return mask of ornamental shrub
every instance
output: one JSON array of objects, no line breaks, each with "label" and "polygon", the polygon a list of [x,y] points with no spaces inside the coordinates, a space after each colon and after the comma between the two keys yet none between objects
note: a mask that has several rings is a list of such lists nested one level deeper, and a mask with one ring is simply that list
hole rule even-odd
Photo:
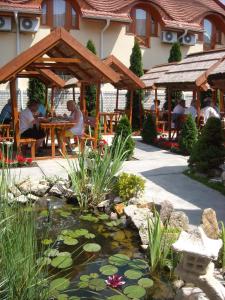
[{"label": "ornamental shrub", "polygon": [[123,201],[127,201],[133,197],[135,197],[144,192],[145,184],[145,180],[139,176],[133,174],[123,173],[118,177],[117,186],[117,190],[120,197]]},{"label": "ornamental shrub", "polygon": [[191,152],[193,147],[197,141],[198,135],[198,133],[195,121],[194,121],[192,116],[190,115],[188,115],[187,119],[183,125],[181,132],[181,135],[179,141],[180,150],[181,150],[183,154],[188,154],[188,156]]},{"label": "ornamental shrub", "polygon": [[46,90],[45,86],[43,82],[36,78],[31,78],[29,79],[28,90],[28,97],[30,101],[37,100],[42,104],[44,105],[45,103],[45,99],[46,95],[45,90]]},{"label": "ornamental shrub", "polygon": [[213,118],[209,118],[205,126],[202,131],[202,133],[199,139],[192,149],[191,155],[189,161],[189,166],[200,172],[208,172],[210,169],[217,168],[224,162],[225,154],[224,139],[223,132],[220,119],[212,117]]},{"label": "ornamental shrub", "polygon": [[143,129],[141,133],[142,138],[145,143],[149,144],[153,144],[155,141],[157,137],[157,132],[155,119],[152,115],[148,114],[148,115],[144,121],[143,128]]},{"label": "ornamental shrub", "polygon": [[127,116],[123,116],[125,117],[122,117],[117,126],[113,142],[115,144],[119,137],[122,137],[123,142],[124,141],[126,140],[126,143],[124,149],[126,152],[127,150],[126,157],[127,160],[131,158],[133,154],[135,146],[135,143],[131,135],[132,132],[130,124],[128,119]]}]

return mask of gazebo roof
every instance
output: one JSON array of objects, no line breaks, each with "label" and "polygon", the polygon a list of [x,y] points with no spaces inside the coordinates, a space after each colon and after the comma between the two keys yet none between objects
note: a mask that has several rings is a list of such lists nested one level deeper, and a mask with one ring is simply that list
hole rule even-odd
[{"label": "gazebo roof", "polygon": [[159,65],[155,66],[146,72],[141,78],[142,80],[145,84],[146,88],[151,89],[152,89],[155,87],[155,83],[157,83],[157,82],[161,76],[165,74],[171,67],[177,64],[178,63],[171,63],[167,64]]},{"label": "gazebo roof", "polygon": [[168,87],[180,89],[193,89],[197,87],[204,89],[208,89],[207,82],[207,78],[209,73],[216,68],[225,56],[225,49],[219,49],[215,50],[193,54],[189,55],[179,63],[172,67],[162,75],[156,83],[157,87]]},{"label": "gazebo roof", "polygon": [[20,54],[0,69],[0,83],[4,83],[20,75],[24,71],[34,71],[42,74],[40,75],[45,77],[53,77],[53,73],[51,76],[49,71],[46,75],[46,70],[53,72],[56,74],[69,74],[75,76],[78,80],[88,82],[99,82],[104,83],[109,82],[113,84],[119,81],[120,79],[119,75],[115,73],[112,69],[105,64],[95,55],[74,38],[63,28],[57,28],[46,37],[31,47]]},{"label": "gazebo roof", "polygon": [[225,91],[225,59],[209,74],[208,79],[209,84],[214,88],[220,89]]},{"label": "gazebo roof", "polygon": [[120,80],[116,83],[114,85],[116,88],[121,89],[144,89],[145,87],[145,85],[143,81],[128,68],[118,59],[113,55],[111,55],[106,58],[103,61],[106,65],[112,68],[116,73],[120,75]]}]

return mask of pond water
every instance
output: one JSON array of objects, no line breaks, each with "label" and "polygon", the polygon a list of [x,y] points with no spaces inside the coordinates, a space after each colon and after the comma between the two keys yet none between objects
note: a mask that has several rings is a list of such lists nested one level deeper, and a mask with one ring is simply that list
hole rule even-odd
[{"label": "pond water", "polygon": [[[79,208],[73,206],[67,205],[60,207],[61,202],[56,200],[54,205],[48,210],[38,210],[38,230],[40,245],[45,249],[45,258],[49,264],[49,276],[54,275],[62,281],[54,281],[52,291],[53,299],[57,299],[62,300],[66,299],[77,300],[82,299],[86,300],[91,299],[123,300],[128,299],[173,299],[173,291],[167,279],[151,278],[150,275],[146,257],[139,247],[141,243],[138,235],[135,230],[127,228],[123,221],[117,220],[113,221],[109,219],[108,215],[101,213],[95,215],[88,212],[81,212]],[[111,276],[116,274],[124,277],[120,280],[126,283],[116,288],[107,285],[105,281]]]}]

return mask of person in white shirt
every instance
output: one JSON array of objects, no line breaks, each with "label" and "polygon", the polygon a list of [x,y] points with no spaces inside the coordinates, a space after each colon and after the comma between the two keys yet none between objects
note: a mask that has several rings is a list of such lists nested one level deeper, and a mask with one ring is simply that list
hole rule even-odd
[{"label": "person in white shirt", "polygon": [[39,102],[37,101],[30,101],[32,102],[28,102],[27,108],[20,113],[20,134],[21,138],[28,138],[35,139],[36,141],[36,150],[38,150],[42,144],[43,141],[45,137],[45,132],[42,130],[38,128],[38,123],[34,116],[34,114],[38,112],[37,111],[39,106]]},{"label": "person in white shirt", "polygon": [[175,107],[172,113],[172,122],[174,123],[174,127],[172,123],[172,127],[173,127],[177,128],[179,125],[179,116],[183,115],[185,112],[185,100],[178,100],[178,104]]},{"label": "person in white shirt", "polygon": [[195,119],[197,116],[196,101],[197,100],[192,100],[190,107],[185,110],[185,114],[190,114],[194,120],[195,120]]},{"label": "person in white shirt", "polygon": [[204,108],[201,109],[200,116],[202,116],[204,120],[204,124],[206,124],[206,123],[210,117],[220,118],[220,116],[218,112],[212,107],[212,99],[209,97],[208,97],[204,99]]}]

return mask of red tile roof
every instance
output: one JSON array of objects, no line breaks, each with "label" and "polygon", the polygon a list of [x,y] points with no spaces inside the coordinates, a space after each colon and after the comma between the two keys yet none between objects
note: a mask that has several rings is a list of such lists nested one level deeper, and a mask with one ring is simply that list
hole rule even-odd
[{"label": "red tile roof", "polygon": [[[202,19],[208,14],[216,14],[222,17],[225,25],[225,5],[218,0],[144,0],[145,5],[148,3],[156,8],[159,12],[162,18],[162,21],[166,27],[178,27],[196,30],[202,29],[201,24]],[[131,20],[129,15],[131,8],[139,3],[143,3],[143,1],[139,0],[71,0],[77,2],[79,6],[83,17],[92,18],[111,18],[118,21],[124,21],[128,22]],[[40,6],[41,0],[0,0],[0,10],[9,9],[31,10],[40,11]]]}]

